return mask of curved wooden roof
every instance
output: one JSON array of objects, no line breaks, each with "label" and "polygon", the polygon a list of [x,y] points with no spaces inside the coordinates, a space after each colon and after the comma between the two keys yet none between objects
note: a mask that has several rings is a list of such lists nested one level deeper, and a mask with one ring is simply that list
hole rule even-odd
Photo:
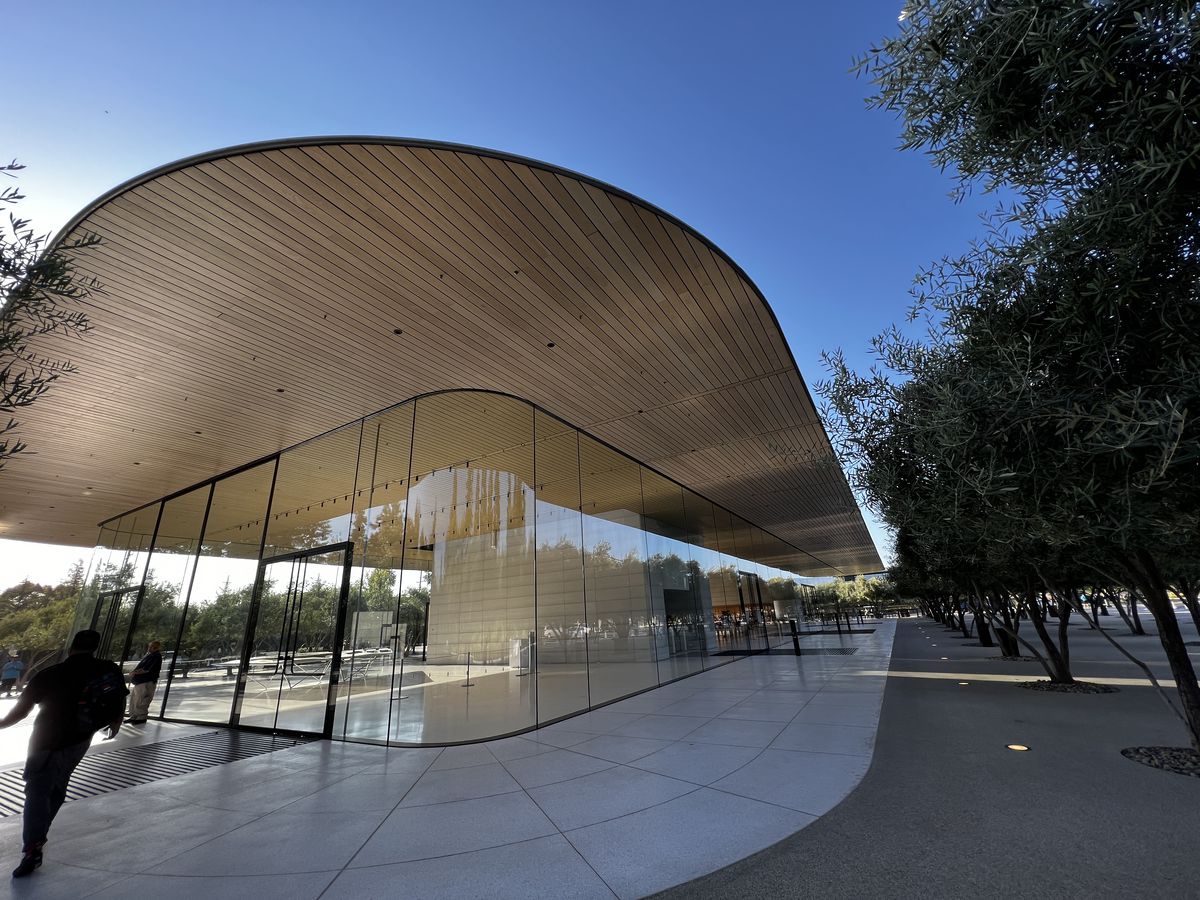
[{"label": "curved wooden roof", "polygon": [[79,369],[21,415],[20,435],[34,452],[14,459],[0,477],[0,536],[38,541],[89,545],[101,520],[415,395],[453,388],[485,388],[524,397],[803,550],[780,566],[813,575],[876,571],[882,566],[779,325],[759,291],[733,262],[694,230],[643,201],[583,176],[534,161],[463,146],[374,137],[302,139],[232,148],[174,163],[122,185],[86,209],[62,233],[96,232],[104,242],[79,258],[79,268],[105,285],[89,313],[95,328],[83,340],[45,339],[36,349],[71,359]]}]

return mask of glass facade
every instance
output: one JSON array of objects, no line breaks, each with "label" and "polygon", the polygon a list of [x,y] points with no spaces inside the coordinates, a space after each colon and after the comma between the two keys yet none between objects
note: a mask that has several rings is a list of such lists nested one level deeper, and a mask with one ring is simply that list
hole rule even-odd
[{"label": "glass facade", "polygon": [[455,391],[422,396],[293,447],[273,457],[104,523],[77,622],[102,631],[104,655],[132,668],[151,639],[164,644],[165,666],[151,715],[376,743],[441,744],[474,741],[521,732],[791,639],[785,620],[798,617],[802,578],[762,562],[797,555],[793,548],[691,491],[520,399],[481,391]]}]

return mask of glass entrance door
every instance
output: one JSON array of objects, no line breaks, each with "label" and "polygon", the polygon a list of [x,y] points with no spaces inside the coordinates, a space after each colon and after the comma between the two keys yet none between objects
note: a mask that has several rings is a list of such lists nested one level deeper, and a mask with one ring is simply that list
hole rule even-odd
[{"label": "glass entrance door", "polygon": [[144,587],[140,586],[112,591],[103,592],[99,595],[90,627],[101,634],[101,643],[95,655],[101,659],[116,660],[119,664],[128,654],[128,644],[133,618]]},{"label": "glass entrance door", "polygon": [[344,543],[279,556],[261,561],[256,579],[239,673],[233,720],[234,725],[330,737],[341,664],[341,653],[352,562],[352,544]]}]

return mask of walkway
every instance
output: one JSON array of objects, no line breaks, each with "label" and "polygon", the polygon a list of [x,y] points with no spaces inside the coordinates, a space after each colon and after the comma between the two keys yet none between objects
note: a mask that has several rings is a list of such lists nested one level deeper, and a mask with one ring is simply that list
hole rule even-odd
[{"label": "walkway", "polygon": [[[1134,667],[1077,619],[1071,627],[1072,661],[1077,678],[1120,683],[1120,693],[1099,695],[1061,694],[1019,689],[1011,682],[1045,677],[1037,663],[992,661],[998,653],[928,620],[903,620],[898,627],[872,769],[855,792],[811,827],[726,869],[664,893],[669,900],[726,900],[731,897],[909,898],[1143,898],[1200,898],[1200,780],[1149,768],[1123,758],[1120,749],[1136,745],[1186,745],[1186,733]],[[1128,637],[1115,613],[1106,623],[1112,635],[1166,676],[1165,659],[1156,636]],[[1007,750],[1009,742],[1030,746],[1028,753]],[[1189,620],[1183,628],[1188,641],[1198,640]]]},{"label": "walkway", "polygon": [[[138,895],[221,898],[454,897],[639,897],[714,871],[792,835],[838,804],[860,781],[870,764],[895,622],[889,620],[871,634],[803,638],[804,648],[855,648],[853,655],[768,655],[741,660],[520,737],[452,748],[394,749],[320,742],[68,804],[53,829],[45,867],[23,883],[0,880],[0,896],[121,898]],[[0,843],[16,863],[20,823],[16,817],[0,820]]]}]

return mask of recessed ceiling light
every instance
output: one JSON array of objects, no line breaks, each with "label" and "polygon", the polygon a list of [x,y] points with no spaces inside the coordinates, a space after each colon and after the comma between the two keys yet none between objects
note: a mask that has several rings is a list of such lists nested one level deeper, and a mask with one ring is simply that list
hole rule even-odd
[{"label": "recessed ceiling light", "polygon": [[942,657],[939,659],[946,661],[948,661],[948,658],[946,657]]},{"label": "recessed ceiling light", "polygon": [[965,681],[960,681],[956,684],[961,685],[969,685],[969,682]]},{"label": "recessed ceiling light", "polygon": [[395,335],[402,335],[403,333],[403,329],[398,328],[394,328],[392,333]]},{"label": "recessed ceiling light", "polygon": [[285,391],[286,390],[282,388],[278,388],[276,389],[275,389],[277,393],[284,393]]},{"label": "recessed ceiling light", "polygon": [[201,435],[202,433],[203,432],[199,430],[195,430],[194,433],[196,435]]},{"label": "recessed ceiling light", "polygon": [[1021,752],[1028,751],[1031,749],[1027,746],[1022,744],[1009,744],[1005,746],[1011,750]]},{"label": "recessed ceiling light", "polygon": [[551,341],[546,344],[547,348],[553,348],[556,346],[555,342]]}]

